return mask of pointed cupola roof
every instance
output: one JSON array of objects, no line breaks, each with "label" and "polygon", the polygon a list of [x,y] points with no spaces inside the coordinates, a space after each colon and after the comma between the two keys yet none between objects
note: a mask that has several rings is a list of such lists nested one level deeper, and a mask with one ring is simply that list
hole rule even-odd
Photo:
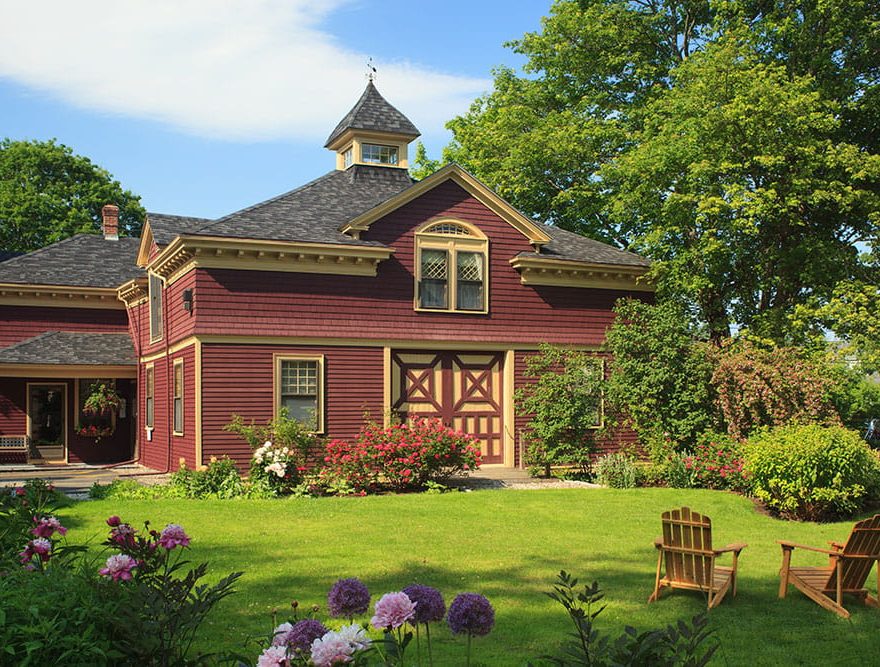
[{"label": "pointed cupola roof", "polygon": [[347,130],[358,130],[379,133],[384,133],[406,137],[410,140],[420,136],[420,132],[408,118],[383,98],[373,83],[369,81],[365,90],[360,99],[336,127],[327,140],[325,147],[330,148]]}]

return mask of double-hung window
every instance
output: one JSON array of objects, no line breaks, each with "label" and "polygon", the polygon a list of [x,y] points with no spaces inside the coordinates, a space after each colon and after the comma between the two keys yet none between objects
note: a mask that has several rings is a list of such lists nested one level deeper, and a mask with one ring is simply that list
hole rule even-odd
[{"label": "double-hung window", "polygon": [[154,428],[154,393],[155,385],[154,381],[155,377],[154,367],[151,363],[145,369],[145,426],[150,429]]},{"label": "double-hung window", "polygon": [[162,339],[163,317],[162,279],[150,273],[148,286],[149,294],[150,342]]},{"label": "double-hung window", "polygon": [[416,309],[479,313],[488,312],[487,281],[488,239],[473,226],[454,221],[431,222],[416,234]]},{"label": "double-hung window", "polygon": [[275,372],[276,376],[276,409],[285,409],[289,417],[301,422],[317,433],[323,432],[323,402],[324,386],[322,357],[277,356]]},{"label": "double-hung window", "polygon": [[174,361],[173,368],[173,433],[176,435],[183,435],[184,429],[183,395],[184,387],[184,359],[179,359]]}]

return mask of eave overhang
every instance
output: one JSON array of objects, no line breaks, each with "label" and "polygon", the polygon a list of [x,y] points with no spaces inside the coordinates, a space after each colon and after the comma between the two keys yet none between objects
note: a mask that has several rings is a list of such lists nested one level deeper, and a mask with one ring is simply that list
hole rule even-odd
[{"label": "eave overhang", "polygon": [[340,228],[341,232],[357,237],[362,232],[368,230],[373,223],[443,183],[451,180],[457,184],[526,237],[531,245],[538,249],[552,239],[545,232],[481,182],[458,165],[453,163],[446,166],[419,182],[353,219]]},{"label": "eave overhang", "polygon": [[140,277],[129,281],[117,288],[117,298],[124,303],[126,308],[130,308],[138,305],[148,300],[148,279],[145,277]]},{"label": "eave overhang", "polygon": [[567,287],[654,292],[656,287],[645,277],[649,267],[591,263],[568,260],[550,259],[542,257],[518,256],[510,260],[511,266],[520,273],[521,284],[534,286],[539,285]]},{"label": "eave overhang", "polygon": [[149,218],[148,216],[142,230],[136,262],[137,266],[144,268],[148,265],[150,252],[154,242]]},{"label": "eave overhang", "polygon": [[337,151],[353,141],[356,136],[361,139],[369,141],[381,142],[402,143],[407,144],[419,136],[420,134],[387,132],[375,130],[364,130],[353,128],[349,128],[333,140],[325,145],[325,148]]},{"label": "eave overhang", "polygon": [[124,309],[124,305],[118,301],[116,288],[107,288],[30,284],[0,283],[0,305],[102,309]]},{"label": "eave overhang", "polygon": [[295,242],[180,235],[156,256],[149,266],[149,271],[165,279],[167,285],[195,268],[216,268],[261,271],[308,273],[355,276],[376,276],[379,263],[391,257],[394,252],[393,248],[378,246]]},{"label": "eave overhang", "polygon": [[130,365],[76,364],[22,364],[0,363],[0,377],[45,378],[59,379],[78,378],[136,378],[137,374],[136,366],[134,362]]}]

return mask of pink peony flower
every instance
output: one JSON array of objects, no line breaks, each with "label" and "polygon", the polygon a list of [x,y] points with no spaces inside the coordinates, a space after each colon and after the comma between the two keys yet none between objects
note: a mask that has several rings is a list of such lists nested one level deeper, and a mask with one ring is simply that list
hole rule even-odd
[{"label": "pink peony flower", "polygon": [[115,581],[121,580],[126,581],[132,579],[132,570],[138,566],[137,561],[133,558],[125,554],[116,554],[108,558],[105,564],[105,567],[98,571],[100,575],[110,577]]},{"label": "pink peony flower", "polygon": [[332,631],[327,633],[322,637],[314,640],[311,646],[311,658],[312,662],[315,667],[332,667],[341,663],[351,662],[353,658],[354,648],[352,643],[338,633]]},{"label": "pink peony flower", "polygon": [[121,520],[119,516],[114,515],[109,517],[106,521],[107,525],[111,527],[117,527],[121,525]]},{"label": "pink peony flower", "polygon": [[159,539],[159,543],[164,549],[171,550],[177,546],[181,546],[185,547],[189,545],[190,540],[181,525],[175,524],[168,524],[162,531]]},{"label": "pink peony flower", "polygon": [[28,564],[36,554],[42,562],[47,562],[51,556],[52,543],[47,538],[39,537],[32,540],[27,543],[24,550],[19,554],[21,564]]},{"label": "pink peony flower", "polygon": [[68,532],[66,528],[62,526],[59,520],[53,516],[40,519],[33,517],[36,525],[31,531],[32,534],[41,538],[49,538],[56,532],[63,536]]},{"label": "pink peony flower", "polygon": [[414,618],[415,605],[405,593],[399,592],[386,593],[375,605],[373,617],[371,623],[375,629],[397,628]]},{"label": "pink peony flower", "polygon": [[135,536],[136,532],[129,524],[123,523],[113,528],[112,527],[109,540],[121,546],[133,546],[135,543]]},{"label": "pink peony flower", "polygon": [[263,653],[258,657],[257,667],[289,667],[290,663],[287,656],[287,646],[271,646],[263,651]]}]

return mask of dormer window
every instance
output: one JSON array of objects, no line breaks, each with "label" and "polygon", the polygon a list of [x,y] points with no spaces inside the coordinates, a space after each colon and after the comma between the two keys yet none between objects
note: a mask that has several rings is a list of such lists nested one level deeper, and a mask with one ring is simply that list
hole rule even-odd
[{"label": "dormer window", "polygon": [[349,146],[343,153],[343,165],[346,170],[349,167],[353,164],[353,146]]},{"label": "dormer window", "polygon": [[416,310],[477,313],[488,313],[487,285],[488,240],[478,229],[465,223],[445,220],[429,223],[416,233]]},{"label": "dormer window", "polygon": [[361,161],[365,163],[371,164],[398,165],[398,147],[396,146],[361,143]]}]

